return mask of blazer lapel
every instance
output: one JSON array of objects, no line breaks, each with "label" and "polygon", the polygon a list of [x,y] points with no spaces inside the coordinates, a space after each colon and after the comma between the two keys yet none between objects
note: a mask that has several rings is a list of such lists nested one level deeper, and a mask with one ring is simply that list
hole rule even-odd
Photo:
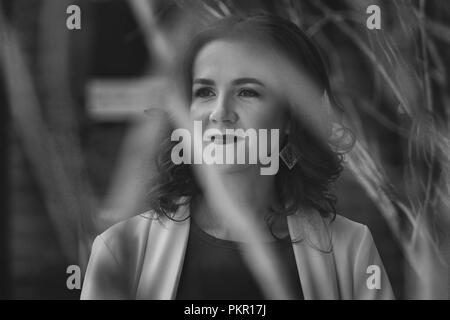
[{"label": "blazer lapel", "polygon": [[302,287],[304,298],[309,300],[314,299],[323,299],[328,300],[340,298],[337,276],[333,253],[328,251],[332,250],[331,234],[330,229],[327,221],[322,218],[319,214],[313,211],[298,213],[288,217],[288,225],[291,239],[303,239],[293,244],[293,248]]},{"label": "blazer lapel", "polygon": [[[189,219],[179,222],[168,219],[163,221],[155,220],[150,227],[141,275],[139,281],[136,294],[136,299],[162,300],[175,299],[178,283],[183,265],[190,225]],[[182,219],[189,211],[188,207],[184,206],[179,210],[175,216],[177,220]]]},{"label": "blazer lapel", "polygon": [[[328,223],[317,213],[311,211],[307,213],[298,213],[288,217],[288,225],[291,239],[304,239],[292,244],[304,297],[306,299],[340,299],[336,269],[332,252],[322,252],[331,248],[331,235]],[[178,223],[168,219],[162,222],[155,220],[152,224],[149,231],[141,275],[139,281],[136,294],[136,299],[165,300],[175,298],[179,280],[181,274],[190,227],[190,219]],[[189,212],[189,206],[184,206],[177,212],[176,217],[185,217]]]}]

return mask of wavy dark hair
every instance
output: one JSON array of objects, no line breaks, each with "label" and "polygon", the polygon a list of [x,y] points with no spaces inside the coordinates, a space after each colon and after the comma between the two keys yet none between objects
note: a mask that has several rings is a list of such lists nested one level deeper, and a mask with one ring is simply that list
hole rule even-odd
[{"label": "wavy dark hair", "polygon": [[[334,218],[336,214],[336,198],[332,191],[332,186],[342,171],[343,152],[337,148],[338,141],[325,141],[310,129],[297,117],[291,117],[291,130],[288,141],[298,149],[299,161],[291,171],[282,163],[275,178],[277,198],[282,207],[273,210],[267,218],[268,225],[272,233],[272,227],[277,217],[283,217],[293,214],[302,207],[314,208],[324,217]],[[327,93],[331,104],[336,111],[343,113],[332,93],[326,67],[318,49],[300,28],[286,19],[269,14],[257,14],[245,17],[229,17],[222,19],[198,34],[185,52],[179,70],[182,90],[187,101],[191,101],[192,81],[192,67],[197,54],[206,44],[219,39],[234,39],[243,40],[251,38],[266,41],[292,61],[306,73],[318,88]],[[186,164],[175,165],[171,159],[171,151],[176,142],[171,142],[169,133],[163,143],[156,159],[157,173],[150,182],[152,187],[149,193],[150,207],[160,216],[166,216],[174,220],[173,215],[181,205],[190,204],[202,191],[197,182],[191,166]]]}]

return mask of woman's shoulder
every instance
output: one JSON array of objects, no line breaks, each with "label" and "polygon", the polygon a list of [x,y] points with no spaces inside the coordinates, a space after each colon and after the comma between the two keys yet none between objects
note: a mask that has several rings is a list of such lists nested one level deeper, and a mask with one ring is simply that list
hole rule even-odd
[{"label": "woman's shoulder", "polygon": [[109,248],[120,248],[126,245],[133,245],[137,242],[141,242],[148,236],[148,232],[153,222],[158,219],[156,214],[154,211],[150,210],[114,224],[97,236],[102,239]]},{"label": "woman's shoulder", "polygon": [[147,212],[116,223],[97,236],[92,245],[91,254],[87,268],[81,296],[82,299],[129,299],[133,297],[139,276],[139,268],[142,264],[142,253],[145,248],[147,241],[149,228],[155,219],[153,212]]},{"label": "woman's shoulder", "polygon": [[346,251],[350,250],[353,251],[357,251],[361,249],[361,246],[365,246],[368,247],[373,245],[373,239],[369,228],[365,225],[340,215],[336,215],[335,219],[330,224],[333,242],[333,246],[337,249],[341,248]]}]

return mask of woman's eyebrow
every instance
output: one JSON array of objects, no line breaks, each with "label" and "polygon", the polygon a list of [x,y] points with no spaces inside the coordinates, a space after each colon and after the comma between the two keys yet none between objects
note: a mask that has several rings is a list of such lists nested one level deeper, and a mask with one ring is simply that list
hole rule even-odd
[{"label": "woman's eyebrow", "polygon": [[196,78],[195,80],[194,78],[193,84],[212,85],[214,85],[214,81],[209,79],[201,78]]},{"label": "woman's eyebrow", "polygon": [[248,77],[244,78],[240,78],[232,81],[233,86],[234,85],[251,84],[255,84],[259,85],[263,87],[265,87],[265,85],[260,81],[254,78]]},{"label": "woman's eyebrow", "polygon": [[[265,87],[265,86],[262,82],[255,78],[247,77],[243,77],[245,78],[239,78],[232,81],[232,85],[252,84],[256,84]],[[197,78],[193,80],[193,84],[210,85],[214,85],[215,83],[213,80],[204,78]]]}]

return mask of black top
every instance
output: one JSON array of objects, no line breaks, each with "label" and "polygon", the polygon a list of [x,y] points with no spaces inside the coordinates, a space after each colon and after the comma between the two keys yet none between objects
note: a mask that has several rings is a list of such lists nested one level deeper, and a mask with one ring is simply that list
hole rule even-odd
[{"label": "black top", "polygon": [[[216,238],[203,231],[191,218],[191,225],[184,262],[177,293],[176,299],[217,299],[229,300],[238,299],[261,300],[265,299],[263,293],[242,257],[243,247],[237,242]],[[282,272],[286,275],[295,299],[303,299],[303,295],[292,246],[289,240],[285,239],[267,243],[266,245],[274,250],[280,262]]]}]

